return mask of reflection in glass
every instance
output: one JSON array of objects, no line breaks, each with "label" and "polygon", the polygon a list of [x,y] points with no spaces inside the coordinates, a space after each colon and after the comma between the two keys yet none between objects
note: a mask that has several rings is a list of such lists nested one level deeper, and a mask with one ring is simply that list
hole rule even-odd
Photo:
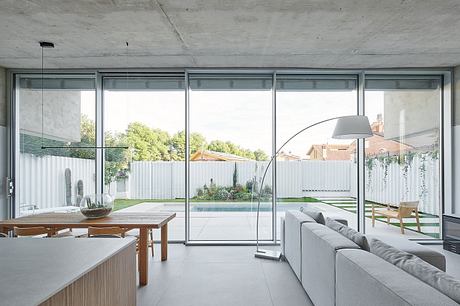
[{"label": "reflection in glass", "polygon": [[[365,149],[365,175],[367,230],[368,232],[401,235],[414,238],[439,238],[440,192],[440,81],[436,79],[370,79],[366,82],[365,110],[372,124],[374,136],[366,140]],[[373,227],[369,219],[374,219]]]}]

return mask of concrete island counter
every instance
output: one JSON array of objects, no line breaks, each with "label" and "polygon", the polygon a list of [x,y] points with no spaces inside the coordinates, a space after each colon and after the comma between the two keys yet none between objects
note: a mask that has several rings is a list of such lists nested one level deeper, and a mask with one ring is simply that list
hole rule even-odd
[{"label": "concrete island counter", "polygon": [[136,305],[136,242],[134,238],[119,239],[115,238],[101,238],[81,239],[65,238],[61,239],[33,238],[1,238],[0,243],[0,305],[26,306],[37,305],[127,305]]}]

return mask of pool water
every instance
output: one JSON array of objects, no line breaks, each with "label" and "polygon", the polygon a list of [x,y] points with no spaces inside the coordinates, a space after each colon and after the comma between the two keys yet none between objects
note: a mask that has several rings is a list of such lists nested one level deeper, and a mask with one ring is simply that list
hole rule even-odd
[{"label": "pool water", "polygon": [[[193,212],[255,212],[257,209],[257,203],[227,203],[223,202],[219,203],[214,203],[190,203],[192,213]],[[277,207],[277,211],[284,211],[288,210],[299,209],[300,207],[308,205],[308,203],[279,203]],[[262,203],[259,211],[272,211],[272,203]]]}]

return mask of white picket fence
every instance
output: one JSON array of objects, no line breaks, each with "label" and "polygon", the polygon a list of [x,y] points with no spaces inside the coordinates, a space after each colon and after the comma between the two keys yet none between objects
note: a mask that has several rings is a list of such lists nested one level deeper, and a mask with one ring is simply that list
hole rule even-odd
[{"label": "white picket fence", "polygon": [[[78,180],[82,180],[84,185],[84,194],[95,192],[95,162],[91,160],[52,156],[41,157],[28,154],[20,154],[20,175],[19,192],[21,205],[35,205],[41,208],[65,206],[65,169],[69,168],[72,173],[72,202],[76,203],[76,185]],[[384,168],[377,160],[369,173],[366,169],[366,199],[382,203],[397,203],[404,200],[421,200],[421,211],[438,215],[439,199],[439,163],[428,158],[424,163],[424,177],[421,173],[422,161],[417,156],[409,167],[406,177],[399,164],[392,164],[388,167],[387,176],[384,175]],[[356,165],[351,161],[280,161],[277,165],[277,193],[279,197],[326,196],[356,196]],[[128,179],[122,184],[111,183],[110,192],[115,195],[135,199],[172,199],[185,197],[185,163],[177,161],[173,162],[154,161],[137,161],[131,163]],[[259,183],[267,163],[254,161],[240,162],[195,161],[190,163],[190,190],[192,196],[196,195],[196,191],[212,181],[218,186],[231,186],[233,182],[233,175],[236,164],[238,183],[243,185],[255,178]],[[265,185],[271,186],[272,177],[268,174]],[[123,186],[124,190],[118,190]]]}]

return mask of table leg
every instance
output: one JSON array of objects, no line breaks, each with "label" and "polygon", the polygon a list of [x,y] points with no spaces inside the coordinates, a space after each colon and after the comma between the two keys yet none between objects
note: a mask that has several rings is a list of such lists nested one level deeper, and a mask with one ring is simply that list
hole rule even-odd
[{"label": "table leg", "polygon": [[144,286],[148,284],[148,258],[147,254],[148,248],[148,229],[146,228],[140,228],[139,243],[138,261],[139,267],[139,282],[140,286]]},{"label": "table leg", "polygon": [[166,261],[168,256],[168,225],[167,223],[161,227],[161,259],[162,261]]}]

